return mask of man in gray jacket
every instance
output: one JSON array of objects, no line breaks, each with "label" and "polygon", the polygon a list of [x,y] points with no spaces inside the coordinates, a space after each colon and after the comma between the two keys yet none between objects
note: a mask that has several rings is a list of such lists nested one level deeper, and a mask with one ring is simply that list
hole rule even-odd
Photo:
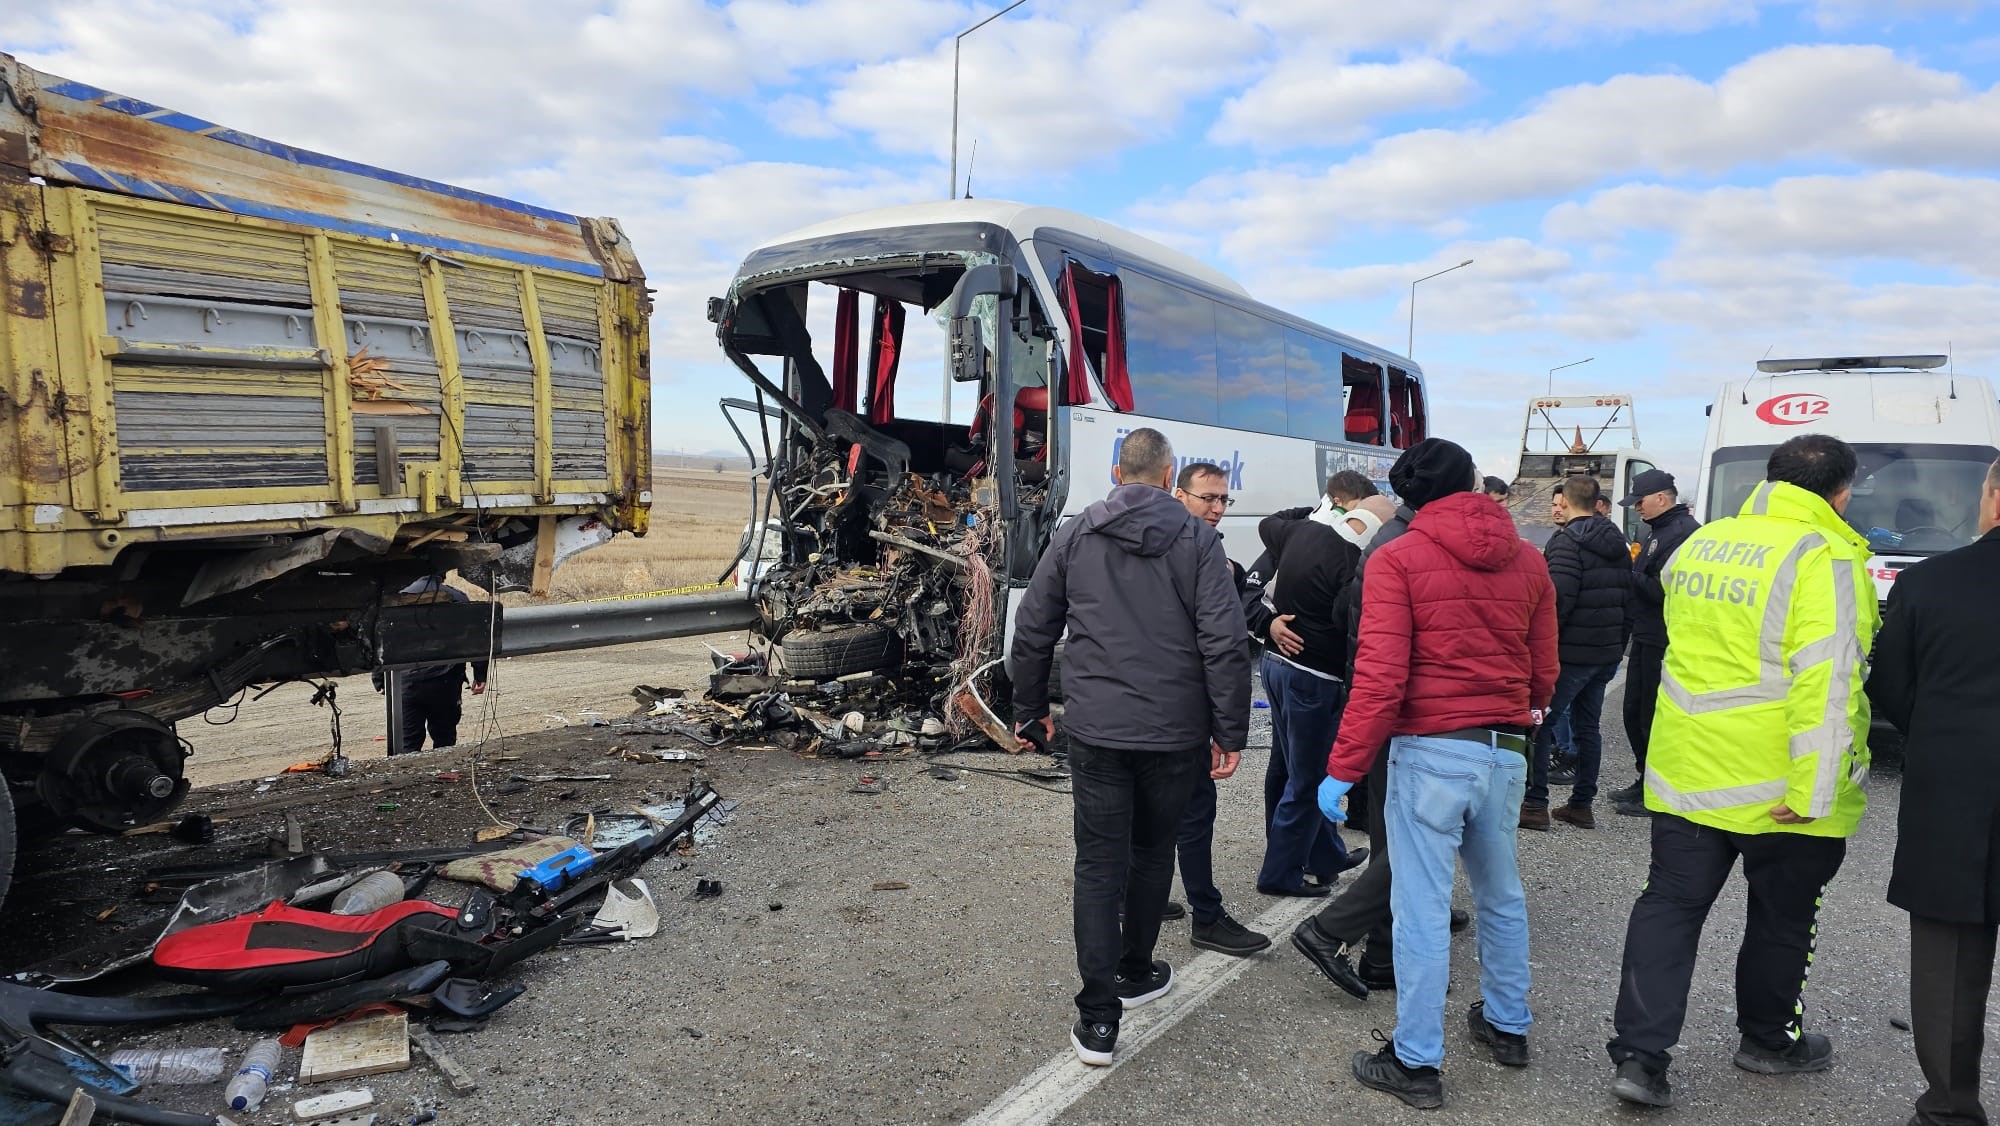
[{"label": "man in gray jacket", "polygon": [[1202,772],[1219,781],[1234,774],[1247,738],[1250,686],[1245,619],[1219,535],[1170,495],[1175,463],[1170,445],[1159,431],[1144,427],[1127,434],[1118,452],[1117,488],[1056,531],[1019,605],[1009,663],[1018,726],[1038,725],[1052,736],[1047,684],[1055,645],[1067,633],[1064,674],[1076,845],[1073,923],[1082,988],[1076,998],[1080,1018],[1071,1031],[1072,1046],[1084,1064],[1111,1064],[1121,1012],[1163,996],[1172,986],[1172,968],[1153,957],[1172,876],[1176,833],[1191,792]]}]

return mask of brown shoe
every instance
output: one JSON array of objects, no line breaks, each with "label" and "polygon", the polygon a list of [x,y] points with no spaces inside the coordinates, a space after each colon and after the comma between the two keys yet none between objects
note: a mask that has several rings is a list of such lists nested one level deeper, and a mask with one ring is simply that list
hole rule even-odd
[{"label": "brown shoe", "polygon": [[1520,813],[1519,828],[1546,832],[1550,830],[1551,822],[1551,814],[1547,807],[1523,803]]},{"label": "brown shoe", "polygon": [[1584,829],[1595,829],[1594,814],[1589,806],[1579,806],[1566,804],[1549,812],[1546,816]]}]

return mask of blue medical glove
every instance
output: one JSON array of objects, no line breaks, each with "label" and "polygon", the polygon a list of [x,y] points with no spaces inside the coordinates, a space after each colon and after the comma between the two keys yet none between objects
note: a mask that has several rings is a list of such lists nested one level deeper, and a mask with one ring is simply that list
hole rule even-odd
[{"label": "blue medical glove", "polygon": [[1353,787],[1353,783],[1342,781],[1330,776],[1320,783],[1317,793],[1319,807],[1325,817],[1331,822],[1339,824],[1347,819],[1339,804]]}]

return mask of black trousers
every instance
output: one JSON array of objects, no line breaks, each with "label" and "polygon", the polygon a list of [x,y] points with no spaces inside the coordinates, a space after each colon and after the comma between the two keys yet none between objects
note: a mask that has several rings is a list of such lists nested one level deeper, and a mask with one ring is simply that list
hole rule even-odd
[{"label": "black trousers", "polygon": [[1912,1023],[1917,1058],[1929,1088],[1916,1101],[1916,1122],[1928,1126],[1968,1126],[1989,1121],[1980,1100],[1980,1079],[1986,1011],[1996,947],[1996,927],[1992,924],[1963,924],[1911,916],[1911,981]]},{"label": "black trousers", "polygon": [[1739,1030],[1747,1041],[1782,1051],[1802,1030],[1802,991],[1812,960],[1818,906],[1845,853],[1846,840],[1791,833],[1734,834],[1699,825],[1676,816],[1661,814],[1652,817],[1651,860],[1646,885],[1629,918],[1614,1024],[1616,1037],[1607,1045],[1614,1064],[1633,1058],[1662,1071],[1672,1062],[1668,1049],[1680,1039],[1701,931],[1711,907],[1740,855],[1749,889],[1745,936],[1737,958],[1735,987]]},{"label": "black trousers", "polygon": [[1639,776],[1643,778],[1660,683],[1665,647],[1642,643],[1635,640],[1630,647],[1622,709],[1624,727],[1633,751]]},{"label": "black trousers", "polygon": [[1351,947],[1366,937],[1363,962],[1385,976],[1393,964],[1391,893],[1391,871],[1384,812],[1387,783],[1388,754],[1380,754],[1365,780],[1371,861],[1363,872],[1314,916],[1313,922],[1323,935]]},{"label": "black trousers", "polygon": [[1073,738],[1070,761],[1075,845],[1073,921],[1078,968],[1083,985],[1075,999],[1082,1019],[1116,1025],[1123,1011],[1113,978],[1122,971],[1136,977],[1149,972],[1172,879],[1176,836],[1195,780],[1210,769],[1207,751],[1133,751],[1096,747]]},{"label": "black trousers", "polygon": [[1203,772],[1192,787],[1177,835],[1177,853],[1182,883],[1187,895],[1190,913],[1196,925],[1211,925],[1224,915],[1222,895],[1214,881],[1212,851],[1218,804],[1218,793],[1215,781]]},{"label": "black trousers", "polygon": [[422,751],[427,730],[434,747],[455,746],[457,727],[462,715],[462,681],[458,678],[412,678],[406,673],[398,679],[400,697],[402,754]]}]

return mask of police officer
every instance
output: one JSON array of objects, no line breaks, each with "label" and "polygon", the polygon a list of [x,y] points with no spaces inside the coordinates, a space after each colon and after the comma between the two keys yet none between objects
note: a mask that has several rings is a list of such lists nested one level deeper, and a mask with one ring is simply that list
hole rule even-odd
[{"label": "police officer", "polygon": [[1732,1061],[1744,1070],[1769,1075],[1823,1070],[1833,1061],[1828,1037],[1803,1030],[1801,992],[1812,958],[1818,905],[1863,814],[1870,709],[1863,690],[1864,658],[1879,625],[1865,539],[1842,521],[1856,471],[1855,452],[1837,438],[1814,434],[1785,441],[1767,459],[1767,480],[1753,491],[1737,517],[1714,521],[1688,538],[1663,572],[1668,643],[1644,781],[1646,807],[1653,811],[1649,878],[1629,918],[1610,1054],[1617,1070],[1612,1092],[1629,1103],[1671,1105],[1668,1050],[1680,1039],[1699,939],[1708,911],[1740,855],[1749,889],[1748,916],[1736,973],[1739,1044]]},{"label": "police officer", "polygon": [[1644,815],[1643,776],[1667,642],[1662,574],[1673,554],[1700,525],[1679,497],[1674,476],[1653,468],[1635,476],[1629,494],[1618,502],[1622,507],[1635,508],[1646,524],[1634,562],[1634,597],[1628,602],[1632,627],[1622,717],[1639,776],[1630,786],[1607,794],[1619,814]]}]

